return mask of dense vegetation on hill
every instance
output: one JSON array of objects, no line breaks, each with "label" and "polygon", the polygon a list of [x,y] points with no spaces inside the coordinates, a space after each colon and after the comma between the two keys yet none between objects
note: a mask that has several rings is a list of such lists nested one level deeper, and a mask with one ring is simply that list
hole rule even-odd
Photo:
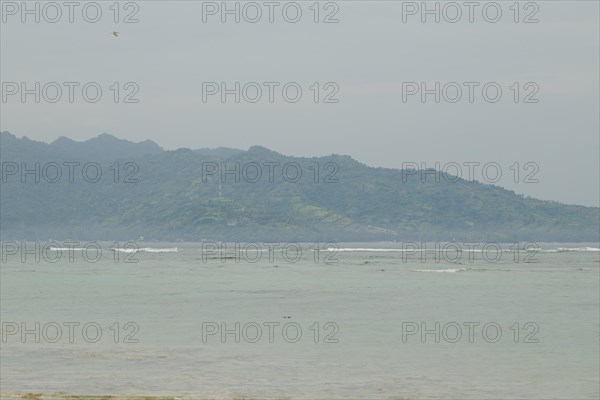
[{"label": "dense vegetation on hill", "polygon": [[[132,143],[104,134],[83,143],[61,138],[50,144],[18,138],[4,131],[0,137],[0,156],[3,174],[0,189],[0,233],[3,240],[77,239],[82,240],[129,240],[144,236],[146,240],[298,241],[407,240],[586,241],[599,241],[599,209],[527,198],[500,187],[472,181],[448,179],[422,179],[405,171],[370,167],[345,156],[335,155],[316,158],[289,157],[258,146],[245,151],[225,148],[213,149],[165,151],[153,142]],[[39,173],[23,174],[25,168],[34,170],[39,162]],[[237,164],[239,173],[222,174],[223,170],[234,170]],[[103,175],[96,179],[97,166]],[[57,179],[57,165],[63,174]],[[263,176],[257,176],[258,166]]]}]

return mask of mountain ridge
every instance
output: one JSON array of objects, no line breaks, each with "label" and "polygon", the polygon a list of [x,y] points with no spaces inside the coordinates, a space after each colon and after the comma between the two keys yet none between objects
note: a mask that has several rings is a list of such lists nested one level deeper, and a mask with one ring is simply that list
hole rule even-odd
[{"label": "mountain ridge", "polygon": [[[24,182],[12,175],[2,181],[1,199],[0,234],[3,239],[70,238],[108,239],[145,237],[160,240],[183,240],[196,241],[206,238],[221,240],[338,240],[496,240],[509,242],[525,240],[548,241],[595,241],[599,239],[600,209],[529,198],[498,186],[464,180],[423,181],[403,170],[370,167],[346,155],[333,155],[317,157],[291,157],[257,145],[245,150],[225,148],[164,150],[160,146],[124,141],[107,134],[80,143],[60,138],[49,144],[3,133],[0,137],[2,163],[29,163],[95,162],[102,165],[103,178],[94,184],[81,179],[75,182]],[[124,150],[115,150],[124,143]]]}]

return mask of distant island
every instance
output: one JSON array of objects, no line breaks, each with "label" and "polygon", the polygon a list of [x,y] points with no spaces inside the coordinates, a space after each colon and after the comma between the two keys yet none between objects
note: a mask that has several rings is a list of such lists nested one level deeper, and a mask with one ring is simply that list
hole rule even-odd
[{"label": "distant island", "polygon": [[259,146],[244,150],[226,148],[166,151],[152,141],[135,143],[104,134],[82,143],[63,137],[49,144],[2,132],[0,136],[0,160],[2,164],[2,180],[0,184],[0,240],[133,240],[142,236],[147,240],[174,241],[400,241],[546,241],[579,242],[600,240],[600,209],[528,198],[498,186],[460,179],[437,172],[441,179],[424,179],[413,171],[369,167],[345,155],[306,158],[286,156]]}]

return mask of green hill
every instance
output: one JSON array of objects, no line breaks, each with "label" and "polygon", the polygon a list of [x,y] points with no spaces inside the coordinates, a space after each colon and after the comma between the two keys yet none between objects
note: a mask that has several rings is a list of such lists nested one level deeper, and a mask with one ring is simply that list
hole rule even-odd
[{"label": "green hill", "polygon": [[[223,148],[213,149],[165,151],[153,142],[132,143],[104,134],[83,143],[64,138],[48,144],[14,136],[4,131],[0,137],[0,154],[3,176],[0,188],[0,233],[2,240],[63,240],[68,238],[83,240],[126,240],[144,236],[146,240],[301,241],[437,240],[554,241],[599,241],[600,209],[592,207],[576,206],[528,198],[497,186],[450,177],[423,181],[419,177],[400,170],[369,167],[347,156],[333,155],[315,158],[289,157],[255,145],[247,151]],[[39,163],[39,177],[32,173],[22,176],[24,168],[35,169],[35,162]],[[239,173],[219,174],[225,169],[234,170],[237,164]],[[99,165],[103,174],[93,183]],[[86,177],[82,175],[83,166],[89,163],[88,168]],[[57,165],[63,175],[57,179]],[[258,166],[263,174],[257,177]],[[73,173],[69,178],[69,164]]]}]

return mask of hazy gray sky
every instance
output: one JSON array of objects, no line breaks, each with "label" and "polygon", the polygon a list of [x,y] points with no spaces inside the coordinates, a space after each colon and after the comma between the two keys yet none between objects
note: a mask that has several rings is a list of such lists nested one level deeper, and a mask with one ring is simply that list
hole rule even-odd
[{"label": "hazy gray sky", "polygon": [[[281,11],[288,2],[279,2],[273,9],[274,23],[269,23],[269,7],[258,1],[263,14],[258,23],[245,22],[256,15],[256,8],[247,6],[239,24],[231,14],[223,24],[219,15],[202,14],[223,2],[179,1],[140,1],[128,6],[121,1],[120,23],[114,23],[113,1],[99,2],[103,14],[97,23],[87,22],[82,15],[83,2],[74,9],[74,22],[70,24],[67,6],[61,6],[63,15],[55,24],[44,21],[54,18],[57,12],[40,4],[41,21],[36,23],[32,14],[21,22],[21,2],[2,2],[1,51],[3,92],[1,129],[37,140],[51,141],[62,135],[81,141],[105,132],[133,141],[150,139],[167,149],[229,146],[243,149],[258,144],[292,156],[347,154],[368,165],[401,168],[404,162],[442,163],[497,162],[504,174],[498,184],[529,196],[569,203],[599,206],[600,133],[599,118],[599,6],[597,1],[551,1],[521,2],[516,24],[514,1],[480,2],[474,7],[473,22],[469,22],[469,8],[458,2],[463,15],[457,23],[450,23],[457,10],[440,2],[441,20],[436,24],[432,15],[411,14],[422,2],[359,1],[320,2],[319,24],[314,22],[314,1],[297,2],[303,13],[298,23],[286,22]],[[258,103],[235,102],[230,94],[222,104],[218,94],[203,102],[203,82],[226,82],[230,89],[237,83],[257,82],[264,90]],[[55,94],[49,85],[46,98],[35,104],[33,96],[7,95],[11,82],[42,85],[52,81],[62,85],[63,97],[54,104],[45,100]],[[422,103],[418,94],[402,98],[410,87],[405,82],[427,83],[428,88],[456,81],[463,90],[462,98],[454,104],[445,99],[455,98],[455,86],[450,85],[438,104],[431,93]],[[96,104],[82,99],[81,87],[88,82],[97,82],[104,92]],[[283,100],[281,89],[286,82],[296,82],[302,89],[302,97],[296,104]],[[502,97],[496,104],[484,100],[481,87],[492,81],[502,89]],[[137,103],[123,103],[127,81],[138,85]],[[523,168],[528,161],[538,166],[537,183],[522,182],[533,167]],[[80,82],[71,104],[63,82]],[[338,85],[337,103],[325,103],[321,100]],[[280,82],[270,104],[266,82]],[[465,82],[478,82],[471,104]],[[110,86],[120,82],[119,102],[115,104]],[[123,17],[135,10],[138,23],[122,23]],[[319,103],[313,102],[314,82],[320,82]],[[323,19],[334,11],[339,23],[322,23]],[[520,162],[519,183],[514,183],[514,162]],[[288,19],[295,17],[296,5],[286,5]],[[494,19],[498,4],[503,14],[496,24],[487,21]],[[519,102],[514,102],[515,82],[519,82]],[[95,18],[95,8],[87,7],[87,19]],[[539,19],[539,23],[522,23],[527,17]],[[528,94],[539,103],[523,102]],[[247,97],[255,97],[254,89],[248,87]],[[475,178],[482,171],[475,166]]]}]

